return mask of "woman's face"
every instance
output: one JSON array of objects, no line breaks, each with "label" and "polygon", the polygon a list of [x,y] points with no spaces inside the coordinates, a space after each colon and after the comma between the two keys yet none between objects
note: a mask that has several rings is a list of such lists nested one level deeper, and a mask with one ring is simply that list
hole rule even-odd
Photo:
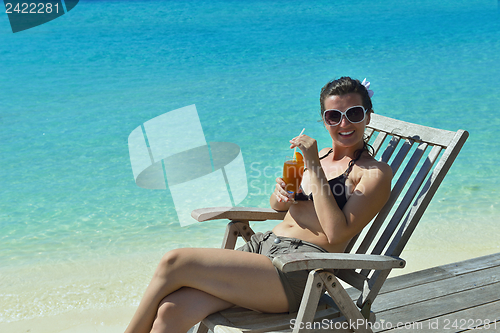
[{"label": "woman's face", "polygon": [[[363,121],[356,123],[352,123],[343,116],[340,123],[335,126],[330,126],[325,124],[326,129],[328,130],[334,142],[335,143],[343,147],[357,146],[356,149],[362,148],[363,137],[365,128],[370,120],[370,116],[368,112]],[[344,112],[352,106],[362,106],[362,99],[360,95],[356,93],[350,93],[340,96],[335,95],[327,97],[324,101],[324,106],[325,110],[334,109]]]}]

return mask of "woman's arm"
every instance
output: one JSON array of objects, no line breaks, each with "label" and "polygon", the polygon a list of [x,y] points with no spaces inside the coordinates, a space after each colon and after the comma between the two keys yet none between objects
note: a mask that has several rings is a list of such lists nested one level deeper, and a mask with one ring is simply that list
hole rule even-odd
[{"label": "woman's arm", "polygon": [[330,244],[342,244],[348,241],[362,230],[380,210],[388,199],[391,189],[392,170],[386,163],[375,162],[370,168],[365,170],[353,193],[341,211],[333,195],[319,160],[316,140],[304,135],[291,139],[291,147],[298,147],[303,151],[305,164],[309,174],[309,186],[313,195],[315,211],[321,226]]},{"label": "woman's arm", "polygon": [[[307,141],[303,143],[304,149],[301,148],[304,154],[305,165],[308,171],[309,188],[311,189],[315,211],[321,226],[330,244],[337,244],[342,242],[343,237],[339,237],[340,232],[347,223],[344,213],[339,207],[331,190],[317,153],[316,140],[307,137]],[[308,150],[316,151],[316,154],[308,154]],[[313,140],[314,142],[310,141],[309,139]]]},{"label": "woman's arm", "polygon": [[[341,244],[345,243],[351,239],[363,229],[382,208],[387,201],[391,191],[392,170],[389,166],[383,163],[378,163],[373,168],[365,169],[358,184],[342,210],[338,207],[322,169],[316,175],[312,176],[317,187],[322,189],[318,194],[313,193],[315,210],[324,232],[330,244]],[[323,183],[320,179],[324,179]]]}]

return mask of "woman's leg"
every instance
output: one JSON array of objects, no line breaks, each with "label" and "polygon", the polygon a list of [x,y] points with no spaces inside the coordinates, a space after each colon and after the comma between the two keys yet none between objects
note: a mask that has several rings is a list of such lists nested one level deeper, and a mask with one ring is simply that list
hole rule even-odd
[{"label": "woman's leg", "polygon": [[163,257],[126,332],[127,333],[149,333],[160,303],[165,297],[184,286],[203,291],[229,303],[264,312],[288,312],[288,302],[282,285],[275,268],[269,258],[259,254],[230,250],[214,249],[187,248],[170,251]]},{"label": "woman's leg", "polygon": [[183,287],[164,298],[160,304],[157,315],[153,324],[152,333],[186,333],[192,327],[210,314],[233,306],[228,302],[197,289],[187,287]]}]

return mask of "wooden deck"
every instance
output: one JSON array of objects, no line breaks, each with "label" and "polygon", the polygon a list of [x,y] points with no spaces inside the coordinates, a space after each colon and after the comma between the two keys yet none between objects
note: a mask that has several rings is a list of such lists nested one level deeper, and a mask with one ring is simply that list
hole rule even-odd
[{"label": "wooden deck", "polygon": [[[428,269],[388,279],[374,303],[372,309],[376,314],[376,321],[372,328],[376,332],[465,332],[475,331],[500,332],[500,253],[490,255]],[[395,329],[398,323],[405,326]]]}]

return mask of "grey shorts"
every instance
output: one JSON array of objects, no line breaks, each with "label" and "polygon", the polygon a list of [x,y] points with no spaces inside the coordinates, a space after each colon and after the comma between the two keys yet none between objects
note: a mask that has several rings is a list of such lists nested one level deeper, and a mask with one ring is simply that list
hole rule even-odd
[{"label": "grey shorts", "polygon": [[[315,252],[328,253],[328,251],[317,245],[296,238],[278,237],[271,231],[264,233],[257,233],[252,236],[249,242],[235,250],[261,254],[267,256],[271,261],[276,256],[288,253],[294,253]],[[309,271],[298,271],[285,273],[276,268],[285,291],[289,304],[289,312],[296,312],[300,305],[308,276]]]}]

